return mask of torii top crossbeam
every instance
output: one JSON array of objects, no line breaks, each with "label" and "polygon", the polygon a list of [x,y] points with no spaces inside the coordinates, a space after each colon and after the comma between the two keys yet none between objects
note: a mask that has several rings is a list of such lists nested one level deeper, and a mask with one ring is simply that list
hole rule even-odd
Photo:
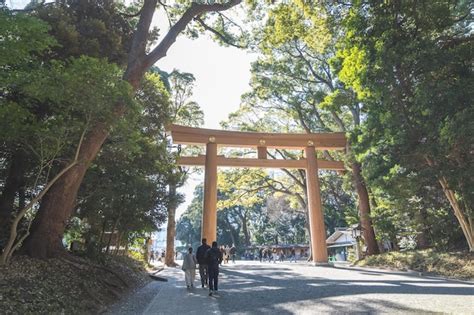
[{"label": "torii top crossbeam", "polygon": [[296,134],[246,132],[206,129],[189,127],[177,125],[171,125],[166,129],[171,132],[172,137],[175,144],[205,145],[210,142],[216,143],[218,146],[227,147],[261,147],[274,148],[303,149],[308,146],[313,146],[317,149],[322,150],[340,150],[345,148],[346,144],[346,139],[344,133],[316,133]]},{"label": "torii top crossbeam", "polygon": [[[196,145],[206,145],[209,143],[213,143],[221,147],[239,147],[246,148],[250,147],[257,148],[258,152],[258,158],[229,158],[221,156],[216,157],[216,162],[218,166],[225,167],[242,167],[273,168],[306,169],[306,159],[293,160],[273,159],[267,159],[267,148],[303,149],[309,146],[322,150],[340,150],[345,148],[346,144],[346,139],[343,133],[321,133],[299,134],[267,133],[228,131],[188,127],[177,125],[170,125],[167,129],[172,135],[173,143],[177,144]],[[195,157],[183,156],[177,161],[178,165],[189,166],[204,166],[206,157],[203,154]],[[343,162],[317,159],[319,169],[334,170],[345,170]]]}]

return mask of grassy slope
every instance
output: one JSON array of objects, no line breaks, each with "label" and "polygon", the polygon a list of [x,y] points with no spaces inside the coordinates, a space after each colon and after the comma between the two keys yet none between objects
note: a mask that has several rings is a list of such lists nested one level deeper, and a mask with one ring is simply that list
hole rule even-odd
[{"label": "grassy slope", "polygon": [[416,250],[418,251],[394,252],[390,252],[378,255],[368,257],[356,263],[357,266],[369,266],[378,267],[401,270],[413,270],[421,272],[431,273],[451,278],[469,280],[474,280],[474,253],[458,252],[453,253],[439,252],[431,250]]},{"label": "grassy slope", "polygon": [[80,257],[70,256],[60,259],[41,260],[33,259],[23,256],[17,256],[8,267],[0,267],[0,314],[94,314],[104,311],[106,307],[114,302],[130,290],[147,282],[149,278],[145,270],[138,262],[126,257],[120,257],[108,258],[101,264]]}]

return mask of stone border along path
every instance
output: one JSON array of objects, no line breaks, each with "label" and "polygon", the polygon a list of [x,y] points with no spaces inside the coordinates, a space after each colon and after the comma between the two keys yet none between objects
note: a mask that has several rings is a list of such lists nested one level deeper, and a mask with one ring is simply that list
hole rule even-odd
[{"label": "stone border along path", "polygon": [[158,274],[169,282],[154,281],[134,294],[124,303],[120,303],[110,310],[108,314],[171,314],[175,315],[188,314],[284,314],[379,314],[431,314],[435,313],[474,314],[474,282],[458,281],[432,277],[421,277],[412,273],[396,272],[374,269],[342,267],[315,267],[303,262],[293,263],[266,263],[238,261],[235,265],[231,263],[222,266],[219,281],[220,297],[208,297],[208,289],[202,289],[197,275],[194,289],[187,290],[184,281],[184,274],[180,268],[166,268]]}]

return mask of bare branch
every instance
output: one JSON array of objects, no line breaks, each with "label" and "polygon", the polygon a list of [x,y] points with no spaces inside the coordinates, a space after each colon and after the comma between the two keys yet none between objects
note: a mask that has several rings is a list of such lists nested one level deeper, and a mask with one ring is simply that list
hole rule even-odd
[{"label": "bare branch", "polygon": [[162,2],[164,1],[158,0],[158,2],[163,8],[167,16],[168,22],[170,27],[172,27],[172,22],[170,14],[168,10],[168,9],[170,6],[165,4],[165,3]]},{"label": "bare branch", "polygon": [[142,13],[143,9],[143,6],[139,11],[133,14],[129,14],[124,12],[119,13],[120,15],[125,17],[128,18],[133,18],[138,16]]},{"label": "bare branch", "polygon": [[234,47],[244,49],[242,48],[247,48],[247,47],[236,44],[232,42],[230,38],[229,38],[224,34],[223,34],[211,27],[206,24],[205,23],[200,17],[195,17],[194,20],[198,22],[205,30],[209,31],[214,34],[218,37],[225,43],[229,45]]}]

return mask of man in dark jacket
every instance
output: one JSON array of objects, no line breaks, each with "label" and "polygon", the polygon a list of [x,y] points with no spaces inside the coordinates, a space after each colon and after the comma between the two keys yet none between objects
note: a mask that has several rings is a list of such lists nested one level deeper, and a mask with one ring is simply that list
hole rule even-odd
[{"label": "man in dark jacket", "polygon": [[199,272],[201,280],[202,288],[204,288],[204,286],[208,284],[208,276],[207,269],[206,252],[211,248],[209,247],[211,246],[207,245],[207,242],[206,238],[202,238],[202,245],[198,247],[196,254],[196,256],[199,266]]},{"label": "man in dark jacket", "polygon": [[223,256],[218,248],[216,240],[214,241],[211,248],[207,250],[206,255],[206,259],[208,267],[209,289],[209,295],[211,296],[218,293],[218,283],[219,265],[222,261]]},{"label": "man in dark jacket", "polygon": [[230,251],[231,258],[233,263],[235,264],[236,248],[234,244],[232,244],[232,248],[231,246],[229,253]]}]

